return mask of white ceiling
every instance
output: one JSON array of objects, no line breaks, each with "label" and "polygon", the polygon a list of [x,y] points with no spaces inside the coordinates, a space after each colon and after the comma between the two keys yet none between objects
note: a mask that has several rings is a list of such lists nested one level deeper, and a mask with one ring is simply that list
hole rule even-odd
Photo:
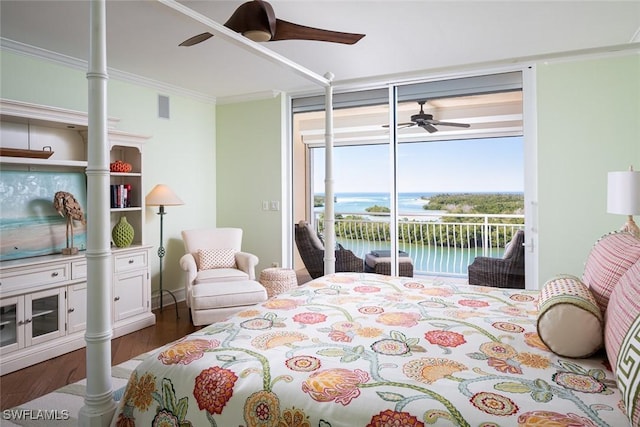
[{"label": "white ceiling", "polygon": [[[424,72],[440,72],[468,65],[498,62],[549,54],[640,42],[640,1],[520,1],[388,1],[273,0],[271,3],[278,18],[308,26],[367,34],[357,45],[346,45],[309,41],[289,41],[267,42],[264,46],[320,75],[329,71],[334,74],[336,83],[362,83],[385,76],[392,79]],[[111,74],[141,76],[164,85],[218,100],[257,96],[275,91],[298,92],[318,88],[304,78],[217,37],[192,47],[178,47],[178,43],[192,36],[210,30],[206,26],[154,0],[107,0],[107,62]],[[87,1],[50,0],[0,0],[0,32],[4,49],[33,52],[32,46],[86,62],[89,50],[89,7]],[[243,1],[181,1],[184,5],[222,24]]]}]

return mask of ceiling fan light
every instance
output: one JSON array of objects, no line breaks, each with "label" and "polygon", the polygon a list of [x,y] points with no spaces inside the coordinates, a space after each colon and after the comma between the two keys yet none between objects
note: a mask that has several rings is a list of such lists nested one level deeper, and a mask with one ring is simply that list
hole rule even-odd
[{"label": "ceiling fan light", "polygon": [[242,33],[243,35],[244,36],[255,42],[265,42],[270,40],[272,36],[271,35],[268,31],[256,30],[249,30]]}]

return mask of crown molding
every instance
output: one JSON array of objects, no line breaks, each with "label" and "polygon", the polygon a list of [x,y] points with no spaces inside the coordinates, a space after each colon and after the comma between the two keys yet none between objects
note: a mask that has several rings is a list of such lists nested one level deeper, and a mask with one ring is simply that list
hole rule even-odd
[{"label": "crown molding", "polygon": [[[86,112],[66,109],[57,107],[47,106],[31,103],[8,99],[0,98],[0,115],[24,119],[32,121],[39,121],[66,127],[72,126],[73,127],[77,126],[83,128],[88,127],[88,116]],[[119,123],[120,119],[111,117],[107,117],[107,126],[110,131]]]},{"label": "crown molding", "polygon": [[284,92],[277,90],[267,90],[269,91],[264,91],[245,94],[228,96],[222,97],[218,97],[216,104],[219,105],[231,104],[247,102],[269,99],[275,98],[281,94],[284,94]]},{"label": "crown molding", "polygon": [[[15,53],[33,57],[72,68],[84,71],[88,70],[88,62],[83,60],[9,39],[0,37],[0,49]],[[112,68],[107,68],[108,75],[112,78],[157,90],[164,93],[194,98],[207,103],[216,104],[216,98],[204,95],[201,93],[176,86],[116,69]]]}]

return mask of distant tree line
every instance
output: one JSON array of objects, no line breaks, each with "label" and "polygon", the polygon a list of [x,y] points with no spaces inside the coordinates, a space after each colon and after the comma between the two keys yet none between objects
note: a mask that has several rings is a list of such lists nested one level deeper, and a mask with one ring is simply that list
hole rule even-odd
[{"label": "distant tree line", "polygon": [[445,210],[450,213],[465,213],[500,214],[524,214],[524,194],[495,193],[462,193],[460,194],[439,194],[429,198],[428,204],[423,205],[423,209],[428,210]]}]

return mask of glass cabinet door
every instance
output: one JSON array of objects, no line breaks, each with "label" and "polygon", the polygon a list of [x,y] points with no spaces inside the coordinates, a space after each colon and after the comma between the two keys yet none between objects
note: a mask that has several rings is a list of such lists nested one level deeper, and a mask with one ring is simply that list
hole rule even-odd
[{"label": "glass cabinet door", "polygon": [[24,323],[21,319],[23,315],[23,297],[15,297],[3,299],[0,305],[0,353],[7,353],[18,349],[24,347]]},{"label": "glass cabinet door", "polygon": [[62,336],[64,335],[65,321],[65,317],[62,308],[65,306],[64,301],[64,290],[58,289],[35,293],[25,297],[27,309],[25,317],[27,345],[32,345]]}]

